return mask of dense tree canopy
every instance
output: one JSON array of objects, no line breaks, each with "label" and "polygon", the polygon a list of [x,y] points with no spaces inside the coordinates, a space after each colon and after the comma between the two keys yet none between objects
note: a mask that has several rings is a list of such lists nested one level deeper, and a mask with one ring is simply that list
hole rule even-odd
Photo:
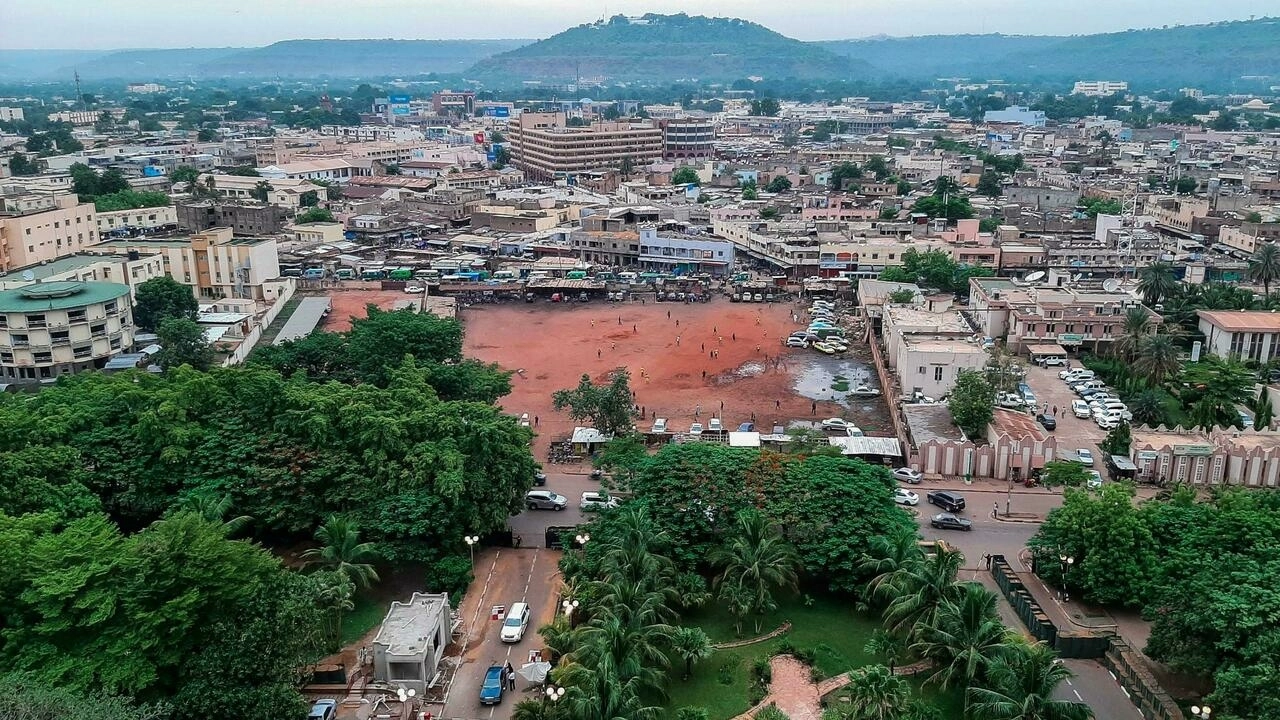
[{"label": "dense tree canopy", "polygon": [[987,428],[994,416],[996,390],[983,373],[963,369],[959,374],[950,395],[948,406],[952,419],[964,432],[969,438],[977,440],[985,437]]},{"label": "dense tree canopy", "polygon": [[197,314],[199,305],[190,287],[179,282],[166,275],[145,281],[137,287],[134,317],[138,327],[144,330],[155,332],[163,320],[174,318],[194,320]]}]

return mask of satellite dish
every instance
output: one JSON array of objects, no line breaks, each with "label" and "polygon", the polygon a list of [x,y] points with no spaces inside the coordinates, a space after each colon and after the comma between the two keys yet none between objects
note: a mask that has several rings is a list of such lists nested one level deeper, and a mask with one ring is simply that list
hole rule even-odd
[{"label": "satellite dish", "polygon": [[23,271],[22,276],[23,280],[29,282],[33,281],[35,279],[35,275],[32,270],[28,269]]},{"label": "satellite dish", "polygon": [[1103,284],[1103,289],[1108,292],[1115,292],[1120,288],[1121,284],[1119,280],[1113,278],[1111,279],[1107,279]]},{"label": "satellite dish", "polygon": [[1042,280],[1047,274],[1043,271],[1036,271],[1027,275],[1024,279],[1024,281],[1029,282],[1036,282]]}]

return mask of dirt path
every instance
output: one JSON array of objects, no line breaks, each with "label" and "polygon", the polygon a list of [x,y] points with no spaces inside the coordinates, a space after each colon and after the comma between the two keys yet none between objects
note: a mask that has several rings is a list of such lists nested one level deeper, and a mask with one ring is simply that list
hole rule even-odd
[{"label": "dirt path", "polygon": [[809,667],[790,655],[777,655],[770,659],[772,677],[769,693],[761,703],[734,720],[748,720],[755,717],[758,712],[769,705],[775,705],[791,720],[821,720],[822,710],[818,686],[812,682]]}]

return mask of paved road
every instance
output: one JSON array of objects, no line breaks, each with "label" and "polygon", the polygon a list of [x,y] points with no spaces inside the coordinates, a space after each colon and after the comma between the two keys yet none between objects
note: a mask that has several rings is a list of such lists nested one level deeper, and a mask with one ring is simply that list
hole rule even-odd
[{"label": "paved road", "polygon": [[[521,537],[522,546],[545,547],[544,539],[546,528],[556,526],[574,526],[587,520],[578,508],[582,492],[589,490],[599,490],[600,483],[591,479],[589,474],[591,469],[589,463],[571,466],[551,465],[544,466],[548,478],[546,486],[538,489],[552,490],[567,497],[569,501],[568,507],[562,511],[538,510],[527,510],[509,519],[509,524],[513,531]],[[573,468],[569,473],[565,468]]]},{"label": "paved road", "polygon": [[1079,701],[1088,703],[1099,720],[1142,720],[1142,715],[1109,671],[1098,662],[1090,660],[1067,659],[1062,662],[1077,676],[1060,686],[1055,696],[1057,699]]},{"label": "paved road", "polygon": [[1041,405],[1038,412],[1048,403],[1051,412],[1054,407],[1058,409],[1056,430],[1046,433],[1055,436],[1062,445],[1061,449],[1069,453],[1078,448],[1090,449],[1095,459],[1094,469],[1103,470],[1103,462],[1097,445],[1107,434],[1091,419],[1076,418],[1070,410],[1072,401],[1080,399],[1058,376],[1062,368],[1055,367],[1043,368],[1033,365],[1028,367],[1026,381],[1033,391]]},{"label": "paved road", "polygon": [[[991,517],[992,505],[998,504],[1003,514],[1007,500],[1015,513],[1034,514],[1041,517],[1062,503],[1062,496],[1041,491],[1029,493],[1009,492],[963,485],[955,486],[926,482],[910,488],[920,495],[920,504],[916,507],[921,534],[928,540],[943,539],[964,553],[967,567],[978,567],[984,554],[1001,554],[1016,564],[1018,554],[1038,529],[1038,523],[997,521]],[[942,510],[926,503],[926,493],[935,490],[949,490],[964,496],[968,508],[961,515],[971,520],[975,529],[969,532],[931,529],[929,518]]]}]

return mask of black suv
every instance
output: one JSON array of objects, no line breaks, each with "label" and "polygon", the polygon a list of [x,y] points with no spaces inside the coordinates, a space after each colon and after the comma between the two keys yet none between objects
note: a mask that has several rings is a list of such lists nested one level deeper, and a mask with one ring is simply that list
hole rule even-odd
[{"label": "black suv", "polygon": [[1038,421],[1046,431],[1047,430],[1052,431],[1056,429],[1056,420],[1053,416],[1046,414],[1041,414],[1036,417]]},{"label": "black suv", "polygon": [[952,529],[966,531],[972,530],[972,524],[970,520],[964,518],[960,518],[950,513],[942,513],[931,517],[931,527],[938,529]]},{"label": "black suv", "polygon": [[965,509],[965,499],[960,495],[947,491],[934,491],[927,493],[926,497],[928,502],[941,508],[949,512],[957,512]]}]

